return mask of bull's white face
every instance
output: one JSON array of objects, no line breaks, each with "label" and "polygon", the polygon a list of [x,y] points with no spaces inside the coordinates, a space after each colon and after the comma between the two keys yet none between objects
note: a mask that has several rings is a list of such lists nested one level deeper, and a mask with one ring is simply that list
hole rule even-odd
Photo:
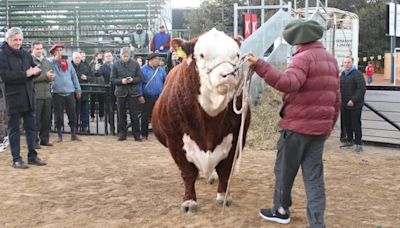
[{"label": "bull's white face", "polygon": [[223,110],[231,99],[238,83],[237,73],[235,69],[239,61],[239,46],[232,38],[214,28],[208,32],[199,37],[195,45],[193,56],[196,61],[196,65],[200,78],[201,87],[200,90],[199,102],[207,113],[212,116],[216,115],[222,110]]}]

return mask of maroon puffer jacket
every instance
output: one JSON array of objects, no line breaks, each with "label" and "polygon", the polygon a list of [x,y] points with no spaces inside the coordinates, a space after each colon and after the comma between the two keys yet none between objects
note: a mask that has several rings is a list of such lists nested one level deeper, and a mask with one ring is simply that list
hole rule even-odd
[{"label": "maroon puffer jacket", "polygon": [[286,72],[282,73],[270,64],[260,59],[257,62],[255,66],[255,72],[267,82],[272,87],[284,93],[283,100],[283,106],[280,112],[281,119],[278,126],[283,129],[287,129],[299,133],[309,135],[330,135],[338,117],[340,104],[340,84],[338,64],[335,58],[324,49],[323,45],[318,40],[301,46],[293,56]]}]

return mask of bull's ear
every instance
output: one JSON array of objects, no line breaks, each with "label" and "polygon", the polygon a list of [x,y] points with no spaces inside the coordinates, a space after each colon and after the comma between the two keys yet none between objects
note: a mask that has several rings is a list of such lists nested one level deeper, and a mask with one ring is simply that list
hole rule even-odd
[{"label": "bull's ear", "polygon": [[183,42],[182,47],[182,49],[186,54],[188,56],[192,55],[194,52],[194,48],[196,43],[198,39],[199,38],[194,38],[190,41],[187,41]]}]

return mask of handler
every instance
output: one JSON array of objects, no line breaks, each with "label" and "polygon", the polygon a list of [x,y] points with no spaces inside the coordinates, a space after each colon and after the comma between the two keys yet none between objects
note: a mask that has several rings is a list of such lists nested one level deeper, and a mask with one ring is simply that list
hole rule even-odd
[{"label": "handler", "polygon": [[249,64],[253,66],[256,73],[266,81],[269,85],[283,93],[283,106],[280,112],[281,119],[279,123],[281,134],[277,146],[278,150],[275,165],[275,187],[273,207],[269,209],[261,209],[259,213],[262,218],[280,223],[290,223],[290,213],[289,209],[292,204],[291,191],[297,173],[300,166],[302,167],[303,178],[308,202],[307,209],[307,216],[310,227],[324,227],[325,196],[323,166],[323,149],[326,138],[330,135],[338,116],[340,104],[339,79],[339,71],[337,62],[333,56],[324,49],[322,43],[318,41],[323,36],[323,28],[314,20],[294,20],[286,26],[282,36],[290,45],[294,45],[296,50],[286,71],[281,73],[269,63],[257,58],[254,54],[250,54]]}]

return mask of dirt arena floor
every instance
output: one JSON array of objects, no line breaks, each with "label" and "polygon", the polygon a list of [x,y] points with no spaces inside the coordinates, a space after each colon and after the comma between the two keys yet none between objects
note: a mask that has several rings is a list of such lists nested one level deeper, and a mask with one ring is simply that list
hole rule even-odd
[{"label": "dirt arena floor", "polygon": [[[9,149],[0,154],[0,227],[44,227],[48,228],[69,227],[240,227],[282,227],[261,219],[258,215],[259,208],[271,206],[274,179],[273,170],[275,151],[263,151],[247,148],[242,160],[240,173],[234,176],[231,191],[236,204],[231,208],[227,208],[224,214],[215,204],[216,184],[210,186],[201,178],[197,183],[199,210],[196,214],[181,214],[179,208],[183,191],[183,185],[177,168],[167,150],[151,137],[148,142],[138,143],[131,138],[127,141],[119,142],[113,136],[82,136],[83,142],[72,142],[68,140],[53,147],[40,149],[40,157],[47,161],[48,165],[44,167],[31,166],[28,170],[18,170],[11,167]],[[338,138],[332,138],[327,141],[324,157],[327,198],[326,223],[328,227],[400,227],[400,150],[365,146],[363,154],[357,155],[350,150],[338,150]],[[293,189],[292,223],[283,227],[307,227],[305,194],[300,170]],[[26,147],[22,147],[22,154],[25,160],[26,154]]]}]

